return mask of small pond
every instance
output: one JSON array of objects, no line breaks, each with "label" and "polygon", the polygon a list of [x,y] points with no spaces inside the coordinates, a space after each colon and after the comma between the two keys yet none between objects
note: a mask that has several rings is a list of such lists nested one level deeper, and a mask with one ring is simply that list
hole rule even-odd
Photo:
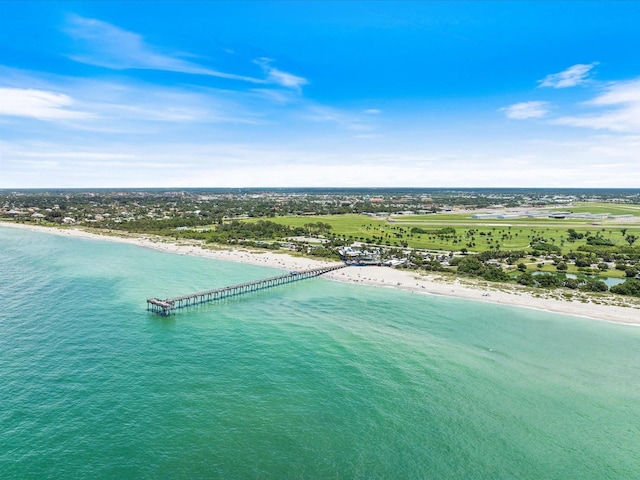
[{"label": "small pond", "polygon": [[613,286],[626,282],[624,278],[606,277],[587,275],[566,274],[560,273],[546,272],[536,271],[531,273],[534,275],[538,275],[547,273],[555,275],[562,279],[567,278],[574,279],[581,278],[598,280],[603,282],[610,288]]}]

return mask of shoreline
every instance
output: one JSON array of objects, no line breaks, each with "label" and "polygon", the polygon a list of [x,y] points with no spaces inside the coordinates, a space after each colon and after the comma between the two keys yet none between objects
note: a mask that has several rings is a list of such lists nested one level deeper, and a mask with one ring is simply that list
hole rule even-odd
[{"label": "shoreline", "polygon": [[[534,291],[514,284],[492,283],[482,280],[453,277],[448,278],[440,272],[423,274],[410,270],[399,270],[387,267],[371,266],[351,266],[322,276],[340,282],[398,289],[421,294],[430,294],[550,312],[621,324],[640,326],[640,302],[633,298],[615,296],[616,305],[602,303],[604,299],[573,291],[540,290]],[[239,248],[203,248],[202,241],[177,241],[151,235],[118,232],[118,234],[100,234],[77,228],[63,228],[0,222],[0,226],[70,237],[126,243],[167,253],[196,256],[240,263],[250,264],[285,270],[300,270],[318,267],[336,262],[314,259],[269,251],[255,251]]]}]

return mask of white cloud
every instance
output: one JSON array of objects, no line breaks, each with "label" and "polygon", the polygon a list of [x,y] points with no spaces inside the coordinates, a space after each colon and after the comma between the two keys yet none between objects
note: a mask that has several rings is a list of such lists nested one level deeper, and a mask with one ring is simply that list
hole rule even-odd
[{"label": "white cloud", "polygon": [[540,87],[565,88],[580,85],[585,83],[590,72],[599,62],[595,62],[590,64],[576,64],[561,72],[547,75],[544,79],[539,81]]},{"label": "white cloud", "polygon": [[539,101],[531,101],[527,102],[523,102],[511,105],[500,109],[500,111],[504,112],[507,117],[513,119],[524,119],[544,117],[548,112],[547,106],[549,102]]},{"label": "white cloud", "polygon": [[593,100],[589,102],[589,104],[602,106],[640,103],[640,79],[626,82],[617,82],[609,85],[606,89],[606,93],[600,95]]},{"label": "white cloud", "polygon": [[143,69],[169,71],[197,75],[211,76],[259,84],[273,84],[300,92],[301,87],[309,83],[307,79],[281,70],[270,65],[273,60],[265,57],[254,60],[254,63],[260,66],[266,75],[264,79],[218,71],[181,58],[188,55],[172,52],[163,52],[157,47],[147,44],[141,35],[120,28],[103,21],[73,15],[69,17],[66,32],[85,48],[86,53],[69,56],[79,62],[118,70],[133,69]]},{"label": "white cloud", "polygon": [[618,132],[636,132],[640,131],[640,105],[636,104],[627,107],[623,109],[596,115],[570,116],[564,116],[554,120],[554,124],[589,128],[603,130],[608,130]]},{"label": "white cloud", "polygon": [[68,20],[67,33],[84,46],[87,52],[79,55],[72,55],[71,58],[79,62],[118,70],[129,69],[145,69],[169,71],[199,75],[204,75],[255,83],[265,83],[264,80],[214,70],[180,58],[175,54],[161,53],[157,48],[147,44],[141,36],[135,33],[124,30],[103,21],[72,15]]},{"label": "white cloud", "polygon": [[373,108],[369,109],[364,110],[364,113],[370,115],[377,115],[381,113],[382,113],[381,110]]},{"label": "white cloud", "polygon": [[68,120],[88,118],[90,115],[84,112],[74,110],[67,108],[74,104],[74,100],[65,94],[42,90],[13,88],[0,88],[0,115],[11,116],[26,117],[49,121],[56,120]]},{"label": "white cloud", "polygon": [[625,82],[618,82],[609,85],[604,93],[585,103],[586,107],[611,107],[605,110],[584,115],[564,116],[557,119],[553,123],[564,125],[609,130],[617,132],[640,132],[640,80]]},{"label": "white cloud", "polygon": [[301,87],[309,83],[307,79],[293,74],[282,71],[270,65],[274,60],[263,57],[253,61],[258,65],[261,66],[267,75],[267,82],[272,83],[295,90],[300,91]]},{"label": "white cloud", "polygon": [[303,85],[309,84],[307,80],[301,77],[279,70],[275,68],[269,68],[268,80],[285,87],[296,89],[298,89]]},{"label": "white cloud", "polygon": [[[129,135],[156,134],[188,125],[194,127],[210,128],[210,124],[224,124],[230,126],[240,124],[262,124],[265,120],[265,114],[259,110],[265,106],[253,93],[187,86],[174,87],[160,86],[144,82],[116,82],[63,76],[39,75],[14,69],[0,67],[0,116],[5,123],[17,124],[15,120],[19,117],[52,121],[56,121],[58,127],[69,129],[107,133],[125,133]],[[19,131],[21,136],[31,134],[40,137],[61,134],[61,130],[50,129],[43,131],[36,123],[31,126],[23,125]]]}]

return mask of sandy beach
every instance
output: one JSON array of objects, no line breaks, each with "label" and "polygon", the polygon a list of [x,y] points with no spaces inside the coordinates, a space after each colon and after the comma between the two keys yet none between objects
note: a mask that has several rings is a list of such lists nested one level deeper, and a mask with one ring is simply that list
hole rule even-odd
[{"label": "sandy beach", "polygon": [[[418,294],[432,294],[541,310],[631,325],[640,325],[640,300],[611,294],[597,296],[563,289],[552,291],[533,289],[511,284],[493,283],[475,279],[462,279],[439,273],[424,275],[415,271],[373,266],[360,267],[353,266],[323,275],[335,281],[406,290]],[[196,241],[174,241],[161,237],[146,235],[135,235],[118,232],[113,235],[95,233],[75,228],[60,228],[0,222],[0,226],[24,229],[71,237],[127,243],[174,254],[191,255],[289,270],[302,270],[335,263],[270,251],[258,251],[236,248],[210,248]]]}]

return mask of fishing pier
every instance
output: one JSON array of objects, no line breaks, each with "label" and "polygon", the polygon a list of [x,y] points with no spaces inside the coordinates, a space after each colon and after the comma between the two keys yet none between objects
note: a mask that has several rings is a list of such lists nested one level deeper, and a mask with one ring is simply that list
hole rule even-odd
[{"label": "fishing pier", "polygon": [[332,271],[346,267],[346,264],[335,264],[329,266],[294,272],[274,277],[197,293],[162,300],[157,298],[153,298],[147,299],[147,310],[161,316],[169,316],[178,309],[213,302],[227,298],[255,292],[266,289],[302,280],[313,278]]}]

